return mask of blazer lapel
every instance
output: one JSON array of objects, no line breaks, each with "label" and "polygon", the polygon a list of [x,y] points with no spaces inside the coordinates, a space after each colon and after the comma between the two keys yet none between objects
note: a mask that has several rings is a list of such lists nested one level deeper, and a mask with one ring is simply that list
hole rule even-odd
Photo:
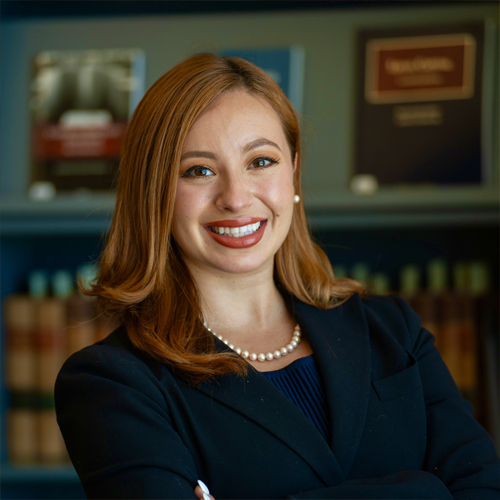
[{"label": "blazer lapel", "polygon": [[[237,411],[246,417],[251,419],[273,434],[298,454],[317,474],[326,486],[334,486],[345,479],[334,455],[327,443],[313,424],[296,405],[285,396],[268,380],[257,371],[251,368],[247,377],[243,378],[232,374],[219,377],[214,381],[202,384],[198,387],[200,391]],[[219,346],[221,351],[230,349],[220,341]]]},{"label": "blazer lapel", "polygon": [[357,294],[340,306],[326,311],[321,311],[298,301],[293,301],[294,312],[304,334],[310,343],[324,382],[330,418],[330,444],[346,479],[356,454],[364,427],[369,397],[371,374],[370,349],[368,329],[360,297]]}]

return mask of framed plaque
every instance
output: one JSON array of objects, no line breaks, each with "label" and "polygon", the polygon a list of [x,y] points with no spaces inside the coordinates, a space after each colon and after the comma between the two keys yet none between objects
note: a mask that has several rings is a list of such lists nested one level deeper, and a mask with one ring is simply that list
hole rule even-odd
[{"label": "framed plaque", "polygon": [[30,107],[32,116],[31,147],[32,168],[31,183],[51,183],[57,192],[80,190],[108,190],[112,188],[117,172],[121,149],[127,128],[128,120],[144,92],[144,55],[140,50],[130,49],[73,51],[48,51],[37,54],[33,62],[33,72]]},{"label": "framed plaque", "polygon": [[476,39],[467,33],[460,34],[381,39],[369,39],[366,46],[365,97],[368,102],[374,104],[398,102],[408,102],[453,99],[465,99],[472,98],[474,94],[474,74],[476,50]]},{"label": "framed plaque", "polygon": [[356,135],[355,164],[351,186],[364,186],[409,184],[454,185],[485,185],[490,181],[492,139],[491,132],[491,116],[493,108],[492,79],[494,72],[492,33],[485,22],[429,27],[399,28],[361,31],[358,36]]}]

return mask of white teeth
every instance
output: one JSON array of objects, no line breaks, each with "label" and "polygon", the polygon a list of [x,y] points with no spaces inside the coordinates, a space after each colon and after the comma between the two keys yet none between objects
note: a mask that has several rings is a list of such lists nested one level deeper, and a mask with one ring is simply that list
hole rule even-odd
[{"label": "white teeth", "polygon": [[211,227],[212,231],[219,234],[223,234],[235,237],[241,237],[249,235],[258,230],[261,225],[261,221],[253,224],[249,224],[245,226],[239,227],[225,227],[213,226]]}]

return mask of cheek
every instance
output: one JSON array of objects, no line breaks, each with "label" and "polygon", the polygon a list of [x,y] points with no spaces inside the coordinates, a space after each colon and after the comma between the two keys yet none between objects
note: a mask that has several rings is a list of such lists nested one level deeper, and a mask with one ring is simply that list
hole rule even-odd
[{"label": "cheek", "polygon": [[200,206],[203,202],[199,190],[195,189],[190,186],[183,183],[179,183],[177,189],[174,205],[174,218],[185,221],[194,217],[199,209]]},{"label": "cheek", "polygon": [[281,178],[273,183],[269,183],[266,187],[266,194],[274,210],[280,215],[293,207],[293,196],[294,194],[293,179],[290,175],[290,178]]},{"label": "cheek", "polygon": [[196,211],[195,208],[195,200],[188,189],[184,189],[180,186],[178,186],[175,199],[174,206],[173,226],[172,228],[173,234],[176,240],[179,241],[179,237],[183,234],[188,227],[188,223],[194,216]]},{"label": "cheek", "polygon": [[173,235],[178,243],[187,242],[199,236],[199,223],[206,215],[211,203],[211,194],[209,189],[199,189],[199,186],[192,186],[181,181],[178,185],[174,205],[174,210],[172,230]]}]

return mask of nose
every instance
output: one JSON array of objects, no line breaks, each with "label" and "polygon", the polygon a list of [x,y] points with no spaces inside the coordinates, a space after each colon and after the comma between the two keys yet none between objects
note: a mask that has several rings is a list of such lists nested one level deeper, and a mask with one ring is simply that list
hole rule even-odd
[{"label": "nose", "polygon": [[220,184],[220,190],[217,195],[216,205],[219,210],[224,211],[228,211],[236,213],[242,213],[253,204],[253,197],[250,183],[243,178],[236,175],[231,175],[226,178],[225,181]]}]

